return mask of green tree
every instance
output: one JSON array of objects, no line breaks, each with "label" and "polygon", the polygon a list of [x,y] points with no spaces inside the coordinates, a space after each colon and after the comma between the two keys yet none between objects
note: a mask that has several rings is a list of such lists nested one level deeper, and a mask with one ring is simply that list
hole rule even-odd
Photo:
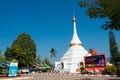
[{"label": "green tree", "polygon": [[2,60],[2,54],[0,50],[0,63]]},{"label": "green tree", "polygon": [[0,53],[0,62],[4,62],[5,60],[5,58],[3,56],[1,50]]},{"label": "green tree", "polygon": [[112,29],[116,30],[120,30],[120,5],[119,7],[120,3],[120,0],[84,0],[79,2],[80,7],[85,8],[86,8],[86,14],[91,18],[108,18],[108,21],[104,22],[106,23],[101,27],[105,30],[109,30],[107,29],[114,30]]},{"label": "green tree", "polygon": [[52,70],[53,66],[48,58],[45,58],[44,60],[44,64],[47,64]]},{"label": "green tree", "polygon": [[50,59],[51,65],[50,67],[53,69],[54,68],[52,64],[54,64],[53,60],[52,62],[53,58],[57,57],[56,56],[57,51],[53,48],[51,48],[50,51],[51,54],[50,55],[51,61]]},{"label": "green tree", "polygon": [[109,36],[109,42],[110,48],[111,58],[110,62],[111,61],[115,66],[117,62],[120,62],[120,56],[118,48],[114,35],[112,31],[110,29]]},{"label": "green tree", "polygon": [[117,65],[117,72],[116,72],[118,77],[120,77],[120,62],[118,62]]},{"label": "green tree", "polygon": [[51,48],[50,53],[51,53],[50,56],[52,58],[56,57],[56,55],[57,51],[53,48]]},{"label": "green tree", "polygon": [[35,43],[31,38],[29,34],[26,34],[25,32],[21,34],[20,34],[16,40],[15,40],[10,48],[7,48],[6,52],[5,50],[5,55],[6,59],[12,61],[14,59],[16,59],[18,61],[19,65],[19,67],[30,66],[34,65],[36,61],[36,44]]},{"label": "green tree", "polygon": [[110,74],[108,75],[112,74],[115,74],[117,69],[115,65],[107,65],[105,69],[104,69],[102,73],[105,74]]},{"label": "green tree", "polygon": [[36,59],[36,63],[37,65],[41,65],[43,61],[42,60],[40,55],[37,55]]}]

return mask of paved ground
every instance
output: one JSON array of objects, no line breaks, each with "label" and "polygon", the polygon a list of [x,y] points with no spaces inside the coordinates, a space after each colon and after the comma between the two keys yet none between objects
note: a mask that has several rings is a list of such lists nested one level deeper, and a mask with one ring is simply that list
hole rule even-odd
[{"label": "paved ground", "polygon": [[0,78],[0,80],[120,80],[120,78],[118,77],[112,77],[114,76],[110,77],[112,76],[100,75],[88,75],[74,74],[57,74],[53,73],[55,74],[48,73],[44,73],[40,74],[38,73],[36,74],[26,74],[19,76],[21,77],[7,78]]}]

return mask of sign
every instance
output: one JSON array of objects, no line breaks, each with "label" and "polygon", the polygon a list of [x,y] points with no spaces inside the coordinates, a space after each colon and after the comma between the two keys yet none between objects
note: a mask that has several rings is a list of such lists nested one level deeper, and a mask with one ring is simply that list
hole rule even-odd
[{"label": "sign", "polygon": [[18,63],[10,63],[9,72],[9,77],[16,76],[17,76],[18,67]]},{"label": "sign", "polygon": [[91,69],[89,68],[93,69],[97,68],[95,69],[100,68],[105,68],[106,64],[106,59],[105,54],[102,54],[102,55],[88,56],[84,57],[85,61],[85,66],[86,70],[87,68]]}]

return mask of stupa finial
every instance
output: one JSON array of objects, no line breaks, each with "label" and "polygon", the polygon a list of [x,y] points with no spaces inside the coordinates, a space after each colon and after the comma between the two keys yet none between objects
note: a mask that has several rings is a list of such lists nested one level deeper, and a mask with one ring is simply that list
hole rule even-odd
[{"label": "stupa finial", "polygon": [[72,46],[81,45],[81,41],[79,39],[77,34],[76,23],[76,17],[74,15],[72,19],[74,29],[73,30],[73,37],[71,41],[70,46]]},{"label": "stupa finial", "polygon": [[72,22],[76,22],[76,18],[77,17],[73,16]]}]

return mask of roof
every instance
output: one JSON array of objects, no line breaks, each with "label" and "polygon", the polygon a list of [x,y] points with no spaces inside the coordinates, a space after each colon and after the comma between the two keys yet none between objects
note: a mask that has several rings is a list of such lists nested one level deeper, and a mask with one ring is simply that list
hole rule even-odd
[{"label": "roof", "polygon": [[4,68],[8,68],[10,66],[4,63],[5,62],[0,62],[0,67]]},{"label": "roof", "polygon": [[35,67],[45,70],[43,69],[50,69],[50,67],[46,64],[43,64],[41,65]]}]

